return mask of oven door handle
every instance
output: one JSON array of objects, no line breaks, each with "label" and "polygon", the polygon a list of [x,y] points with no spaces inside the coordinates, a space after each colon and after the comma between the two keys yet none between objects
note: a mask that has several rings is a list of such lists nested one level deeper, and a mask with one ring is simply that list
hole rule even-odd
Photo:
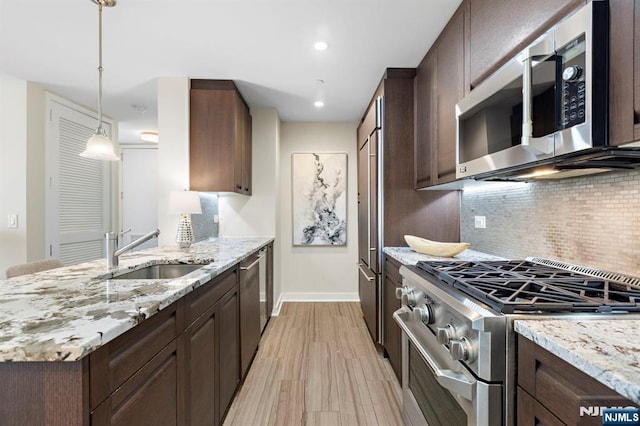
[{"label": "oven door handle", "polygon": [[463,375],[447,369],[441,369],[437,363],[425,349],[408,327],[406,321],[410,313],[405,307],[393,313],[394,319],[412,342],[420,354],[426,362],[440,385],[454,393],[457,394],[470,401],[473,400],[476,381],[470,381]]}]

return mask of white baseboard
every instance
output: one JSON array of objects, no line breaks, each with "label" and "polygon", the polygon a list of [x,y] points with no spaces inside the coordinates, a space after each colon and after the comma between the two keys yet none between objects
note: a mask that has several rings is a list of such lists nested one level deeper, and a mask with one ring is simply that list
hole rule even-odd
[{"label": "white baseboard", "polygon": [[273,309],[272,316],[278,316],[283,303],[286,302],[359,302],[359,293],[295,293],[291,292],[289,293],[282,293]]}]

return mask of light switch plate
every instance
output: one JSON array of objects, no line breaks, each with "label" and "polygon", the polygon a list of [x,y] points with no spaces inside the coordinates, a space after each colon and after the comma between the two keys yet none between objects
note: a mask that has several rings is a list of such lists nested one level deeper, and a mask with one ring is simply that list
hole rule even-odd
[{"label": "light switch plate", "polygon": [[8,217],[8,228],[11,229],[17,229],[18,227],[18,214],[9,214]]},{"label": "light switch plate", "polygon": [[485,229],[486,227],[486,217],[484,216],[475,216],[474,218],[475,228]]}]

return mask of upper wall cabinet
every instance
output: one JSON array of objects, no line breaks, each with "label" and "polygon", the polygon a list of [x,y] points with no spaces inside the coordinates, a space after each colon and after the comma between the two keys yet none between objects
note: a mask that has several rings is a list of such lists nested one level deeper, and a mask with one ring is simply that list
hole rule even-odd
[{"label": "upper wall cabinet", "polygon": [[[586,0],[538,0],[524,1],[502,0],[469,0],[470,13],[469,28],[469,41],[470,79],[471,87],[475,87],[516,53],[532,42],[555,23],[579,6],[585,4]],[[632,2],[631,0],[622,1]]]},{"label": "upper wall cabinet", "polygon": [[428,186],[450,182],[456,179],[456,126],[455,105],[465,94],[466,81],[465,74],[464,24],[468,9],[468,4],[464,3],[456,12],[417,69],[417,74],[414,82],[416,123],[415,146],[415,188],[424,188]]},{"label": "upper wall cabinet", "polygon": [[640,0],[610,0],[610,13],[609,86],[610,97],[609,102],[609,144],[614,145],[619,145],[640,140]]},{"label": "upper wall cabinet", "polygon": [[232,80],[191,80],[190,101],[190,190],[212,192],[233,192],[251,196],[251,118],[248,107]]}]

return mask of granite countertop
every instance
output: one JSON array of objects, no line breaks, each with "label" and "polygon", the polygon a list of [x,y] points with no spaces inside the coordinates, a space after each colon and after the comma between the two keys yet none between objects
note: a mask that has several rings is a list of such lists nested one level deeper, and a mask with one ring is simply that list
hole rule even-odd
[{"label": "granite countertop", "polygon": [[555,320],[515,320],[515,331],[617,392],[635,403],[640,404],[640,333],[640,319],[583,320],[557,319]]},{"label": "granite countertop", "polygon": [[383,252],[401,263],[405,265],[414,265],[419,261],[445,261],[449,260],[454,261],[458,260],[471,261],[506,260],[503,258],[468,249],[451,258],[426,255],[416,252],[409,247],[384,247]]},{"label": "granite countertop", "polygon": [[[125,332],[244,259],[252,253],[273,241],[270,237],[218,238],[194,244],[189,249],[181,249],[176,246],[168,246],[126,253],[120,257],[120,266],[107,272],[105,259],[13,278],[0,281],[0,361],[77,361]],[[115,280],[109,278],[128,271],[159,263],[182,263],[207,265],[178,279]]]}]

